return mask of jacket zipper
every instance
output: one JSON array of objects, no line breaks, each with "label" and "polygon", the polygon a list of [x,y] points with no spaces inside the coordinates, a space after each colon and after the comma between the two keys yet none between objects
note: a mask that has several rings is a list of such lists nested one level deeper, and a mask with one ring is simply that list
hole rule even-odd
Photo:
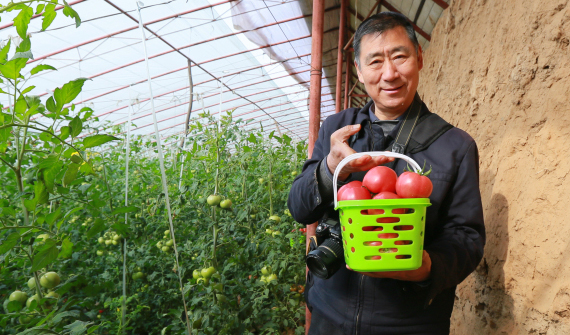
[{"label": "jacket zipper", "polygon": [[358,328],[359,318],[361,310],[362,294],[362,283],[364,279],[364,275],[361,275],[361,278],[359,283],[358,292],[358,297],[357,312],[355,326],[355,335],[358,335]]}]

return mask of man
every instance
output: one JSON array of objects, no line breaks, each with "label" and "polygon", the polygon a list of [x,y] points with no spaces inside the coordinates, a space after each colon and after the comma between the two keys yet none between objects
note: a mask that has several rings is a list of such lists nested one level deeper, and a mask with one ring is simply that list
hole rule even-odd
[{"label": "man", "polygon": [[[405,141],[405,153],[421,165],[432,166],[430,177],[434,188],[430,198],[431,206],[427,208],[424,246],[422,265],[418,270],[406,271],[358,273],[347,268],[342,258],[342,267],[330,279],[319,279],[309,272],[306,295],[307,304],[312,311],[310,335],[363,334],[449,334],[451,313],[453,308],[456,286],[475,269],[482,257],[485,240],[485,233],[478,181],[478,152],[474,140],[465,132],[448,124],[436,115],[429,112],[416,92],[423,63],[422,52],[411,25],[404,16],[396,13],[384,12],[370,17],[359,26],[354,38],[355,60],[359,79],[364,85],[371,100],[363,109],[350,108],[327,118],[322,125],[311,159],[307,160],[300,175],[295,179],[289,195],[288,206],[294,218],[300,223],[311,224],[324,217],[339,218],[333,207],[332,175],[342,158],[356,152],[384,151],[400,142],[398,134],[404,122],[414,122],[415,127],[410,140]],[[346,165],[339,174],[339,184],[362,179],[364,172],[375,166],[390,163],[393,159],[366,155]],[[407,162],[396,160],[394,168],[398,175],[403,172]]]}]

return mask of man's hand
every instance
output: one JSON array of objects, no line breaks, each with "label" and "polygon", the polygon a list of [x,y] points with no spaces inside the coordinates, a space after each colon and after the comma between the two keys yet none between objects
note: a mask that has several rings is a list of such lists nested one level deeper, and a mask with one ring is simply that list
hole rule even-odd
[{"label": "man's hand", "polygon": [[[426,280],[430,277],[431,271],[431,259],[428,253],[424,249],[422,259],[422,265],[419,269],[407,271],[400,271],[378,272],[359,272],[361,274],[375,278],[388,278],[405,281],[420,282]],[[347,264],[347,269],[352,270],[348,266]]]},{"label": "man's hand", "polygon": [[[331,149],[326,161],[328,167],[331,173],[333,174],[339,163],[346,157],[357,152],[348,146],[347,141],[351,136],[359,131],[362,125],[350,125],[339,129],[332,134],[330,140]],[[393,161],[394,158],[382,156],[371,157],[370,155],[365,155],[350,162],[344,166],[339,174],[339,180],[346,180],[352,172],[356,172],[369,170],[374,167]]]}]

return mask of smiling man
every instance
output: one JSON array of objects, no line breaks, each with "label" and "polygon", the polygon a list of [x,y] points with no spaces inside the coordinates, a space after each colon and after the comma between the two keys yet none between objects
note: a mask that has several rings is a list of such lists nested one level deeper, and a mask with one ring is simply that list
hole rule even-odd
[{"label": "smiling man", "polygon": [[[456,286],[474,270],[482,258],[485,241],[485,232],[479,187],[478,152],[475,142],[467,133],[449,124],[435,114],[430,112],[417,93],[420,71],[423,66],[422,51],[411,25],[404,16],[388,11],[370,17],[359,26],[354,38],[355,60],[359,80],[363,83],[371,100],[362,109],[350,108],[327,118],[322,124],[312,157],[305,162],[302,173],[293,182],[287,205],[297,222],[309,224],[319,221],[319,225],[333,227],[338,220],[338,212],[334,210],[332,176],[341,160],[353,153],[387,150],[406,154],[421,165],[432,166],[431,178],[433,189],[426,215],[422,266],[416,270],[384,272],[356,272],[346,267],[343,256],[327,250],[331,236],[320,236],[321,254],[327,257],[326,271],[309,266],[305,295],[306,301],[313,314],[309,335],[408,334],[440,335],[449,333]],[[384,156],[373,157],[366,155],[344,166],[339,174],[339,186],[351,181],[362,179],[366,171],[375,166],[388,165],[400,175],[407,166],[403,160],[394,161]]]}]

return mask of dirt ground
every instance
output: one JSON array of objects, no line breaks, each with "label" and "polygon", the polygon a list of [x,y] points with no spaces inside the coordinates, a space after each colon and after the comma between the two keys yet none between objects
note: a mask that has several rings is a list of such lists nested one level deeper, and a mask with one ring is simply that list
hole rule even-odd
[{"label": "dirt ground", "polygon": [[570,154],[570,3],[566,0],[454,0],[437,23],[430,46],[424,54],[424,68],[421,73],[420,95],[431,109],[453,124],[465,130],[477,141],[480,154],[480,182],[486,220],[487,242],[484,259],[476,271],[465,280],[458,289],[452,321],[452,334],[570,334],[570,210]]}]

